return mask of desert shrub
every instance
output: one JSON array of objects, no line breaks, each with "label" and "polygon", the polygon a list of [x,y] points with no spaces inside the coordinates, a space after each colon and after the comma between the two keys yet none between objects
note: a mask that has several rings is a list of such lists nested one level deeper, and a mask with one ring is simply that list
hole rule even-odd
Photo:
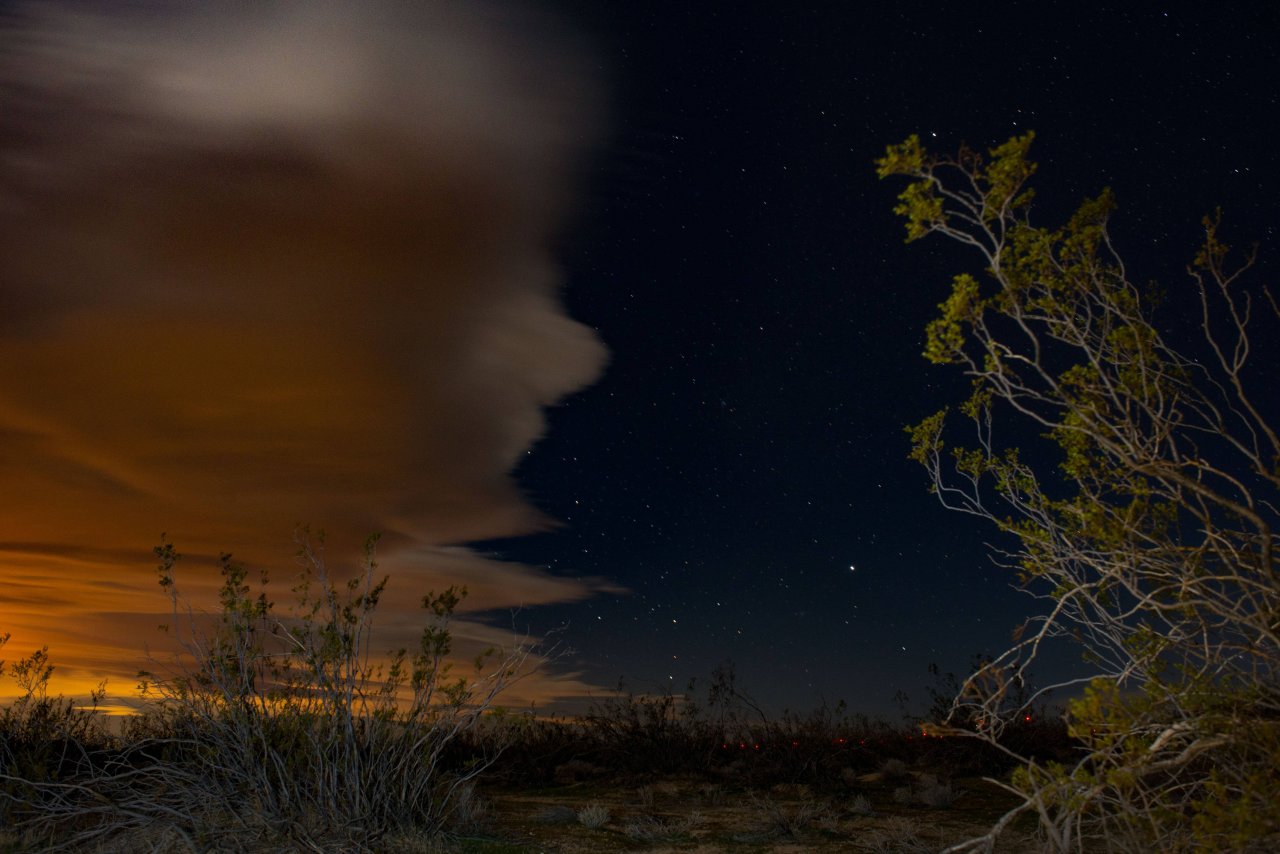
[{"label": "desert shrub", "polygon": [[946,808],[951,806],[956,798],[950,783],[941,782],[931,775],[923,775],[915,791],[915,799],[918,803],[935,808]]},{"label": "desert shrub", "polygon": [[142,674],[141,692],[150,702],[145,713],[130,723],[118,751],[71,782],[33,779],[20,800],[22,826],[68,847],[85,848],[137,833],[176,834],[189,848],[368,850],[389,834],[429,838],[452,828],[473,826],[483,814],[472,785],[502,745],[491,731],[483,751],[463,758],[449,754],[460,734],[477,730],[498,693],[518,676],[528,651],[521,643],[508,652],[486,651],[468,675],[454,674],[449,623],[466,590],[453,588],[422,598],[429,617],[416,651],[397,650],[382,664],[371,650],[373,615],[388,579],[376,577],[375,538],[369,540],[360,569],[341,590],[328,575],[320,547],[303,532],[299,538],[301,573],[293,609],[281,616],[267,595],[265,575],[255,591],[243,566],[224,554],[220,560],[220,611],[206,620],[179,593],[175,570],[179,555],[168,542],[157,548],[160,584],[170,600],[173,622],[169,629],[181,650],[161,675]]},{"label": "desert shrub", "polygon": [[683,698],[668,689],[656,694],[638,694],[620,684],[615,695],[596,700],[581,722],[595,761],[616,774],[672,774],[688,770],[694,764],[706,762],[717,744],[716,734],[701,719],[682,708]]},{"label": "desert shrub", "polygon": [[452,831],[456,833],[474,834],[488,831],[491,827],[491,820],[488,802],[477,793],[475,780],[471,779],[456,789],[449,807],[449,814],[445,817],[444,824]]},{"label": "desert shrub", "polygon": [[[63,696],[49,697],[47,687],[54,669],[45,646],[14,663],[0,662],[0,675],[7,675],[21,689],[18,698],[0,710],[0,821],[4,826],[17,827],[47,799],[44,786],[81,777],[105,763],[113,742],[96,710],[105,693],[105,683],[92,692],[87,706]],[[0,648],[8,642],[10,634],[0,635]]]},{"label": "desert shrub", "polygon": [[[724,664],[714,672],[705,692],[692,681],[684,693],[638,694],[621,686],[616,694],[598,701],[581,721],[559,727],[560,746],[553,739],[542,745],[551,755],[570,756],[626,778],[678,774],[699,775],[737,785],[764,787],[782,783],[802,783],[834,789],[848,784],[842,779],[856,768],[871,770],[888,755],[910,755],[915,750],[904,733],[883,722],[848,712],[844,704],[823,705],[807,713],[786,712],[771,718],[737,685],[733,664]],[[545,769],[548,763],[531,763],[531,770]]]},{"label": "desert shrub", "polygon": [[922,838],[922,828],[918,821],[905,817],[893,817],[858,841],[862,850],[871,854],[931,854],[935,849]]},{"label": "desert shrub", "polygon": [[643,809],[651,811],[655,808],[655,791],[653,785],[643,785],[637,789],[637,796]]},{"label": "desert shrub", "polygon": [[[1063,763],[1020,753],[1013,788],[1023,801],[970,847],[984,851],[1020,812],[1035,815],[1050,851],[1278,850],[1280,786],[1280,633],[1280,412],[1276,405],[1276,362],[1259,347],[1280,329],[1280,301],[1253,277],[1257,252],[1234,257],[1221,239],[1219,215],[1203,218],[1203,240],[1189,260],[1187,288],[1167,291],[1133,276],[1109,234],[1116,199],[1108,189],[1082,203],[1061,227],[1033,225],[1032,134],[1027,132],[983,153],[964,146],[954,156],[929,153],[913,135],[877,160],[879,176],[908,178],[895,211],[906,219],[908,241],[939,234],[973,250],[977,274],[960,271],[926,331],[925,358],[964,371],[968,398],[911,426],[911,457],[925,467],[932,490],[944,506],[985,520],[1001,533],[992,554],[1040,605],[1014,633],[1012,646],[965,679],[953,703],[950,722],[1003,749],[1002,732],[1028,705],[1017,695],[1050,638],[1078,645],[1087,670],[1065,682],[1077,695],[1067,703],[1070,733],[1085,748]],[[1184,330],[1166,319],[1187,308],[1198,321]],[[956,442],[957,419],[971,438]]]},{"label": "desert shrub", "polygon": [[576,815],[579,824],[590,829],[597,829],[602,827],[610,820],[611,814],[607,806],[593,801],[577,811]]},{"label": "desert shrub", "polygon": [[699,786],[698,791],[698,797],[701,802],[710,807],[717,807],[722,805],[726,802],[727,795],[723,787],[717,784],[711,783],[706,783]]},{"label": "desert shrub", "polygon": [[571,773],[576,780],[599,775],[598,767],[582,759],[582,755],[592,753],[586,741],[585,731],[579,722],[560,718],[535,716],[532,711],[515,714],[500,709],[498,714],[487,716],[476,730],[459,734],[456,743],[459,754],[493,753],[487,746],[495,735],[493,725],[496,720],[500,725],[500,730],[496,735],[505,748],[485,773],[486,780],[521,788],[573,781],[563,779]]},{"label": "desert shrub", "polygon": [[[487,774],[489,779],[513,786],[560,784],[606,779],[620,785],[642,785],[660,776],[684,775],[724,785],[765,788],[779,784],[803,784],[834,793],[856,784],[859,774],[889,768],[892,774],[905,775],[907,764],[936,770],[948,776],[1004,774],[1015,764],[1007,752],[977,739],[926,737],[918,726],[902,727],[848,712],[843,703],[823,706],[804,714],[788,711],[776,717],[766,716],[736,684],[731,664],[717,669],[704,692],[693,682],[684,693],[641,694],[624,689],[595,703],[582,719],[539,719],[524,715],[507,715],[509,721],[518,721],[518,735]],[[1034,723],[1012,725],[1004,734],[1032,745],[1039,741],[1060,746],[1054,758],[1072,755],[1062,722],[1038,717]],[[1049,726],[1057,726],[1052,738],[1044,736]]]},{"label": "desert shrub", "polygon": [[689,836],[690,832],[703,823],[702,816],[696,812],[684,819],[668,819],[650,816],[640,818],[627,822],[623,827],[623,834],[632,840],[648,844],[675,841]]},{"label": "desert shrub", "polygon": [[[1000,723],[998,731],[989,731],[980,725],[981,716],[973,705],[954,705],[955,699],[963,693],[964,680],[932,663],[929,668],[935,684],[926,688],[929,706],[923,717],[908,717],[923,734],[916,753],[918,765],[943,771],[950,776],[1004,776],[1017,764],[1013,757],[1024,757],[1039,763],[1071,763],[1082,755],[1084,743],[1070,734],[1064,709],[1048,703],[1048,692],[1032,692],[1028,677],[1016,676],[1005,686],[1007,707],[1019,711]],[[968,679],[992,665],[990,656],[976,655],[972,657]]]},{"label": "desert shrub", "polygon": [[759,822],[765,835],[798,838],[810,830],[816,822],[830,816],[829,806],[813,800],[805,800],[794,806],[788,806],[768,797],[753,797],[753,804],[759,812]]}]

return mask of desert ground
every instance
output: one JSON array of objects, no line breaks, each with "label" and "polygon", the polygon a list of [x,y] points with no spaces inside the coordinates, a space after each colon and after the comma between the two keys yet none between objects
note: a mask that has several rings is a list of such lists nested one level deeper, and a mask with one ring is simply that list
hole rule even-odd
[{"label": "desert ground", "polygon": [[[671,778],[632,786],[586,780],[531,789],[484,786],[473,832],[456,841],[456,849],[465,852],[554,852],[558,854],[591,854],[595,852],[661,852],[777,854],[808,852],[933,852],[983,833],[1013,803],[1007,793],[979,777],[942,782],[925,772],[877,773],[851,777],[846,792],[819,792],[804,784],[777,784],[762,790],[692,778]],[[1015,826],[995,850],[1009,853],[1035,850],[1034,838]]]}]

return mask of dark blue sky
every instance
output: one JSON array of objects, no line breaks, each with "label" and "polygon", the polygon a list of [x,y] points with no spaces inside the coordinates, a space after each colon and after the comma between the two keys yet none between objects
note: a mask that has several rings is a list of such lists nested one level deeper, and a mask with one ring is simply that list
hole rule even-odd
[{"label": "dark blue sky", "polygon": [[[1157,278],[1176,294],[1197,241],[1201,215],[1223,206],[1229,243],[1262,242],[1265,270],[1274,270],[1280,166],[1274,139],[1277,12],[1254,3],[1235,6],[1026,3],[1002,10],[927,5],[650,3],[560,4],[594,42],[612,105],[612,137],[585,170],[589,200],[559,250],[571,276],[566,296],[571,315],[596,329],[612,353],[604,379],[551,411],[549,431],[517,471],[522,489],[563,527],[546,534],[481,544],[492,555],[542,565],[562,576],[607,576],[633,593],[525,612],[537,630],[567,622],[568,667],[606,685],[623,677],[639,691],[684,682],[732,659],[745,689],[774,710],[843,698],[856,709],[889,713],[898,688],[922,702],[930,663],[963,673],[973,653],[999,651],[1033,603],[987,560],[984,540],[994,533],[940,508],[908,453],[904,426],[963,396],[968,381],[921,359],[923,329],[953,274],[977,265],[959,249],[932,240],[904,247],[902,227],[891,212],[898,187],[875,180],[873,158],[912,132],[936,148],[988,147],[1031,128],[1037,132],[1037,222],[1053,225],[1086,196],[1110,185],[1120,200],[1112,229],[1136,279]],[[1073,654],[1063,650],[1038,668],[1048,677],[1068,670]]]}]

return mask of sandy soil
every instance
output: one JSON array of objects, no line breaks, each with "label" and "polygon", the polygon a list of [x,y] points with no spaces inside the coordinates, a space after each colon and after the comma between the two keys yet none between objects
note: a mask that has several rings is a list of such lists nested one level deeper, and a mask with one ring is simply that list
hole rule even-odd
[{"label": "sandy soil", "polygon": [[[846,793],[816,793],[801,785],[780,785],[766,791],[752,791],[692,780],[666,780],[641,786],[612,786],[587,782],[534,791],[487,789],[486,833],[464,845],[464,850],[480,852],[553,852],[560,854],[645,851],[650,852],[797,854],[804,852],[937,852],[949,845],[982,834],[1010,804],[1008,796],[982,780],[950,780],[953,801],[944,807],[904,802],[903,787],[919,790],[920,778],[888,780],[859,778]],[[1034,840],[1021,832],[1008,834],[996,851],[1012,854],[1036,850]],[[593,826],[591,807],[603,823]]]}]

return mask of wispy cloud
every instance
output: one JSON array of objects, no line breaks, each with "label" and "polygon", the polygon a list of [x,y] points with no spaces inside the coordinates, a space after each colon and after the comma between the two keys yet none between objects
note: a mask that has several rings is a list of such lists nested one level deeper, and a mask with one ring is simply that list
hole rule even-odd
[{"label": "wispy cloud", "polygon": [[416,603],[418,590],[460,579],[472,587],[471,607],[487,609],[582,599],[611,587],[600,579],[566,579],[481,557],[457,544],[532,531],[549,524],[521,495],[509,472],[545,429],[541,408],[595,380],[606,355],[594,332],[565,315],[549,244],[574,200],[578,169],[598,131],[599,101],[582,44],[529,9],[470,2],[296,2],[135,3],[107,14],[91,3],[29,3],[0,22],[0,483],[8,497],[0,525],[0,629],[13,631],[17,650],[46,642],[71,673],[104,666],[127,682],[160,601],[148,550],[163,529],[186,551],[211,554],[228,547],[252,561],[288,570],[295,523],[324,525],[334,546],[354,546],[370,531],[385,531],[398,602]]}]

